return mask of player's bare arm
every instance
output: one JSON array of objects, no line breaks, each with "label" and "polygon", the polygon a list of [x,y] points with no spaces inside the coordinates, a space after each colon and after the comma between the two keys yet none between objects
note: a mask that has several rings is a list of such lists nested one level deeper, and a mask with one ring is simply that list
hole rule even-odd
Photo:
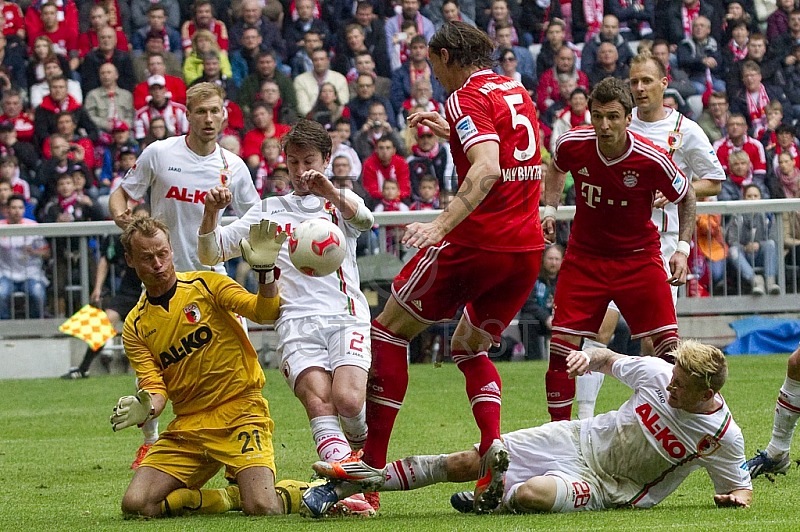
[{"label": "player's bare arm", "polygon": [[688,248],[681,249],[681,241],[687,244],[691,241],[695,227],[696,215],[696,201],[694,187],[688,187],[685,195],[682,201],[678,204],[679,224],[679,250],[674,253],[669,261],[671,275],[667,282],[677,286],[685,284],[687,276],[689,272],[688,263]]},{"label": "player's bare arm", "polygon": [[199,235],[202,235],[213,232],[218,223],[218,213],[232,203],[232,193],[228,187],[219,186],[209,190],[204,199],[204,209],[203,216],[199,230]]},{"label": "player's bare arm", "polygon": [[130,198],[127,192],[120,186],[109,196],[109,210],[112,218],[117,226],[124,230],[129,225],[133,219],[132,214],[132,209],[127,205]]},{"label": "player's bare arm", "polygon": [[714,497],[715,504],[719,507],[740,507],[749,508],[752,502],[753,493],[752,490],[741,489],[733,491],[727,494],[716,494]]},{"label": "player's bare arm", "polygon": [[407,122],[408,127],[415,128],[420,125],[428,126],[437,136],[449,140],[450,128],[448,123],[440,113],[433,111],[426,111],[424,112],[419,112],[409,115]]},{"label": "player's bare arm", "polygon": [[551,244],[555,242],[556,230],[555,209],[557,209],[566,180],[566,174],[557,168],[553,160],[551,160],[548,166],[548,170],[545,180],[545,191],[544,195],[545,203],[545,212],[541,222],[545,240]]},{"label": "player's bare arm", "polygon": [[571,351],[566,359],[568,375],[571,379],[584,374],[588,371],[596,371],[608,375],[612,375],[612,365],[619,359],[625,356],[608,349],[602,348],[593,348],[580,351]]},{"label": "player's bare arm", "polygon": [[709,197],[718,195],[721,190],[722,181],[700,178],[702,179],[697,179],[692,182],[696,198]]},{"label": "player's bare arm", "polygon": [[499,143],[490,141],[477,144],[470,148],[466,155],[470,162],[471,166],[456,194],[447,209],[431,222],[425,223],[412,223],[407,226],[401,243],[412,247],[421,248],[436,244],[471,213],[484,200],[500,177],[499,154]]}]

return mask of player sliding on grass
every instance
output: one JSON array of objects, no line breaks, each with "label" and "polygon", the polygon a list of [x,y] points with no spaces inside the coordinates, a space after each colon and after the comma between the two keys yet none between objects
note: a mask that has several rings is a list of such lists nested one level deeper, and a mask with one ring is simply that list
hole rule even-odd
[{"label": "player sliding on grass", "polygon": [[372,344],[373,362],[367,386],[367,422],[369,430],[362,457],[333,464],[317,462],[315,471],[330,478],[363,479],[382,475],[393,425],[407,391],[408,379],[407,356],[408,342],[433,323],[451,320],[461,306],[466,308],[452,339],[451,356],[465,377],[467,394],[481,434],[479,448],[481,471],[476,488],[475,508],[480,512],[493,510],[502,494],[504,473],[508,465],[507,453],[500,438],[501,379],[486,351],[493,345],[499,345],[500,336],[526,300],[536,280],[544,246],[538,215],[540,176],[539,130],[535,109],[525,88],[518,81],[492,73],[494,44],[485,33],[463,22],[448,22],[433,35],[428,46],[433,73],[449,93],[444,118],[436,112],[415,113],[409,117],[408,127],[429,126],[439,137],[449,137],[460,186],[449,207],[432,222],[408,224],[402,242],[421,249],[393,281],[392,295],[381,314],[372,323]]},{"label": "player sliding on grass", "polygon": [[[566,359],[566,368],[571,379],[590,370],[614,377],[633,389],[634,393],[618,410],[582,420],[556,422],[503,435],[510,459],[500,510],[517,513],[536,512],[568,512],[626,507],[651,508],[673,492],[694,469],[704,467],[715,486],[714,502],[719,506],[749,507],[752,501],[752,487],[745,463],[743,436],[719,391],[727,379],[727,363],[721,350],[693,341],[684,341],[674,350],[675,365],[654,357],[628,357],[604,348],[570,352]],[[410,490],[441,482],[463,482],[478,479],[480,466],[480,454],[474,449],[448,455],[414,456],[393,462],[381,470],[382,482],[370,486],[381,491]],[[303,495],[303,505],[314,515],[323,510],[329,501],[366,488],[343,481],[311,488]],[[463,492],[452,496],[451,503],[461,511],[472,511],[472,493]]]},{"label": "player sliding on grass", "polygon": [[[161,414],[169,398],[176,416],[145,456],[122,500],[123,513],[152,517],[171,516],[187,513],[217,513],[240,509],[251,515],[281,514],[299,508],[300,491],[309,484],[285,480],[274,486],[275,468],[272,440],[273,422],[261,390],[266,380],[255,352],[235,312],[259,323],[277,319],[280,300],[272,269],[261,274],[258,295],[250,294],[228,277],[214,272],[188,272],[176,274],[168,227],[160,220],[144,217],[130,220],[121,238],[127,261],[144,284],[145,292],[124,323],[123,342],[141,388],[136,396],[120,397],[110,421],[115,431],[140,424]],[[273,265],[285,235],[274,232],[252,233],[245,258],[252,266]],[[199,489],[225,465],[239,484],[216,490]]]}]

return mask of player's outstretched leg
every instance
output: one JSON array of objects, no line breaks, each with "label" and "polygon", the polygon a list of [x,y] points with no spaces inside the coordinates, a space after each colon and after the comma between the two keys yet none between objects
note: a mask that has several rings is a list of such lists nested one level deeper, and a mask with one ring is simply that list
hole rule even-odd
[{"label": "player's outstretched leg", "polygon": [[759,450],[754,457],[747,461],[747,466],[752,479],[764,473],[777,474],[786,474],[791,465],[791,461],[788,452],[780,457],[776,458],[771,458],[766,451]]},{"label": "player's outstretched leg", "polygon": [[498,438],[491,445],[487,451],[481,458],[480,476],[474,492],[474,506],[475,512],[480,514],[494,511],[502,501],[505,479],[505,474],[509,465],[509,455],[504,443]]},{"label": "player's outstretched leg", "polygon": [[325,478],[333,480],[347,481],[358,485],[365,491],[375,491],[381,487],[385,481],[386,475],[386,467],[380,468],[375,468],[364,462],[361,458],[361,453],[357,452],[352,454],[350,458],[337,462],[331,462],[319,461],[314,463],[312,467],[316,473]]},{"label": "player's outstretched leg", "polygon": [[571,420],[572,406],[575,396],[575,380],[569,378],[566,368],[566,358],[570,351],[579,349],[579,346],[560,335],[554,335],[551,340],[549,368],[546,374],[546,386],[548,410],[552,421]]},{"label": "player's outstretched leg", "polygon": [[476,423],[480,431],[481,437],[478,451],[481,455],[485,454],[494,441],[500,438],[501,389],[502,385],[501,380],[496,368],[488,356],[488,352],[484,350],[475,352],[453,349],[451,353],[452,358],[466,378],[466,391]]}]

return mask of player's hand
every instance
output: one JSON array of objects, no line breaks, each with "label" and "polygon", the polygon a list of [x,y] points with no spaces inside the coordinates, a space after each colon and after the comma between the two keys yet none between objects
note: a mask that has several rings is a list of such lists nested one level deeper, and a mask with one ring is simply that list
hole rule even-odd
[{"label": "player's hand", "polygon": [[298,187],[300,191],[306,190],[310,193],[318,196],[325,197],[332,193],[336,194],[337,192],[330,180],[322,173],[312,169],[304,172],[299,178],[300,186]]},{"label": "player's hand", "polygon": [[132,211],[129,206],[125,211],[113,216],[113,220],[117,226],[124,230],[133,220]]},{"label": "player's hand", "polygon": [[432,111],[426,111],[410,114],[407,120],[408,127],[414,128],[420,125],[424,125],[428,127],[440,138],[449,138],[450,132],[450,127],[447,121],[438,112]]},{"label": "player's hand", "polygon": [[749,508],[750,506],[748,502],[741,497],[734,493],[728,494],[714,494],[714,500],[715,504],[719,507],[740,507]]},{"label": "player's hand", "polygon": [[220,186],[213,188],[207,192],[204,202],[205,202],[205,209],[208,210],[218,211],[226,208],[232,201],[232,194],[229,188]]},{"label": "player's hand", "polygon": [[139,425],[145,422],[151,417],[152,409],[152,399],[150,393],[145,390],[139,390],[135,396],[125,396],[120,398],[117,404],[114,408],[110,421],[115,432],[134,425]]},{"label": "player's hand", "polygon": [[244,259],[254,271],[259,272],[273,270],[278,255],[284,242],[288,236],[286,232],[278,232],[279,227],[277,223],[264,219],[260,223],[251,225],[249,239],[242,239],[240,242],[240,250]]},{"label": "player's hand", "polygon": [[573,350],[566,356],[566,368],[570,379],[585,374],[588,370],[591,359],[590,355],[585,351],[579,351]]},{"label": "player's hand", "polygon": [[436,244],[442,240],[446,234],[443,228],[438,223],[434,222],[422,223],[417,222],[409,224],[405,229],[405,232],[402,238],[401,243],[410,247],[419,248],[427,247]]},{"label": "player's hand", "polygon": [[666,205],[670,203],[670,202],[664,195],[661,191],[657,191],[654,199],[653,206],[655,208],[663,209]]},{"label": "player's hand", "polygon": [[688,257],[683,253],[676,251],[669,260],[670,270],[672,274],[667,281],[670,284],[674,286],[680,286],[686,283],[688,272],[689,274],[688,261]]},{"label": "player's hand", "polygon": [[555,243],[556,237],[556,223],[555,219],[550,216],[543,218],[542,223],[543,234],[546,241],[551,244]]}]

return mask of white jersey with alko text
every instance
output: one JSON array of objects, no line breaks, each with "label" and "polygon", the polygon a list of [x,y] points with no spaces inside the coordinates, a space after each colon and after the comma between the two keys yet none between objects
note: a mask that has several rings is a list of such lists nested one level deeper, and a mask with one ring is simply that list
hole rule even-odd
[{"label": "white jersey with alko text", "polygon": [[[197,237],[203,214],[205,195],[211,188],[222,185],[229,187],[233,197],[232,207],[239,216],[260,202],[249,171],[242,159],[217,145],[215,151],[207,156],[200,156],[188,147],[185,135],[155,142],[147,147],[139,157],[135,165],[122,180],[121,185],[133,199],[140,200],[150,187],[151,216],[162,221],[170,228],[170,237],[174,252],[174,262],[177,271],[207,271],[208,267],[200,263],[197,252]],[[219,273],[225,273],[224,265],[220,264],[213,268]]]}]

